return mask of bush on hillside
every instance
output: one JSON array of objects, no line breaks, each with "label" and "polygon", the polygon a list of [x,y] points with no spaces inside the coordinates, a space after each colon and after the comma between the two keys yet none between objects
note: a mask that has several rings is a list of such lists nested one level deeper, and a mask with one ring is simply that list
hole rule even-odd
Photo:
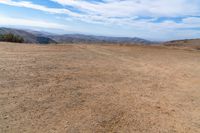
[{"label": "bush on hillside", "polygon": [[24,41],[24,39],[22,37],[15,35],[11,33],[7,34],[0,34],[0,41],[9,42],[23,43]]}]

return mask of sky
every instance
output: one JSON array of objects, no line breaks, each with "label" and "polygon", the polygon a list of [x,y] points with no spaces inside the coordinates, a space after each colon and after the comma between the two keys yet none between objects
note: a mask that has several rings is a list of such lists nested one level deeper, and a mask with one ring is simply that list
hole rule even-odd
[{"label": "sky", "polygon": [[195,38],[200,38],[200,0],[0,0],[0,27],[6,27],[28,29],[50,32],[60,34],[69,34],[74,33],[109,36],[126,37],[138,37],[151,40],[160,41],[184,39]]}]

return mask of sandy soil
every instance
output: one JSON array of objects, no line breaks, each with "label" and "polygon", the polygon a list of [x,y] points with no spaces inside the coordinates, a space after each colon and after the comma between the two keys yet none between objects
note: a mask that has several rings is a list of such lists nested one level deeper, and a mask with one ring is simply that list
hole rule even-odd
[{"label": "sandy soil", "polygon": [[185,50],[162,47],[136,46],[108,46],[86,45],[68,45],[62,46],[50,45],[46,46],[0,43],[0,132],[3,133],[98,133],[160,133],[200,133],[200,52],[193,50]]}]

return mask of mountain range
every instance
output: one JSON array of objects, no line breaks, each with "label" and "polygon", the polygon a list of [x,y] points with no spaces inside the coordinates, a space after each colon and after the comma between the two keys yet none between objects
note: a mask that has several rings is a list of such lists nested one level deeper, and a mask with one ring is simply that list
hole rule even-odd
[{"label": "mountain range", "polygon": [[140,38],[134,37],[133,38],[129,37],[116,37],[98,36],[91,35],[77,34],[67,34],[61,35],[53,34],[45,32],[34,31],[30,30],[22,30],[10,28],[6,28],[2,27],[1,29],[0,27],[0,34],[6,34],[11,33],[19,36],[24,38],[25,43],[37,43],[41,44],[60,43],[100,43],[108,43],[127,44],[153,44],[154,42]]}]

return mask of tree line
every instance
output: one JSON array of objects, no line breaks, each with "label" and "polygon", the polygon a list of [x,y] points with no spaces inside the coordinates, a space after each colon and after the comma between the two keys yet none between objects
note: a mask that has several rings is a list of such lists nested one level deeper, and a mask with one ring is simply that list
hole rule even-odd
[{"label": "tree line", "polygon": [[23,43],[24,41],[25,40],[21,37],[17,35],[11,34],[13,33],[9,33],[7,34],[0,34],[0,41],[9,42]]}]

